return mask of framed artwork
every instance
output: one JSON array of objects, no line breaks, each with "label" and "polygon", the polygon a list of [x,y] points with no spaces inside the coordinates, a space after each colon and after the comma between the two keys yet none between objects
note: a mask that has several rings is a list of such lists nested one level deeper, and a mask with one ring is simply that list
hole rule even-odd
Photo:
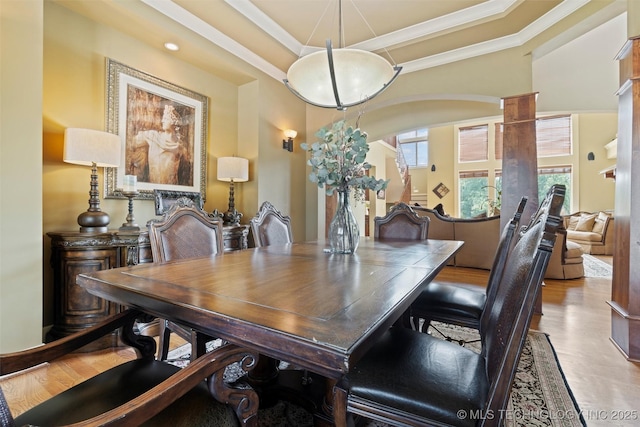
[{"label": "framed artwork", "polygon": [[442,198],[449,192],[449,190],[443,183],[439,183],[432,191],[441,199]]},{"label": "framed artwork", "polygon": [[206,192],[206,147],[208,108],[208,98],[202,95],[160,79],[107,58],[106,66],[107,82],[107,131],[120,135],[123,143],[120,168],[105,168],[105,198],[123,198],[122,185],[125,175],[137,175],[138,198],[154,199],[154,190],[182,192],[199,192],[203,199]]}]

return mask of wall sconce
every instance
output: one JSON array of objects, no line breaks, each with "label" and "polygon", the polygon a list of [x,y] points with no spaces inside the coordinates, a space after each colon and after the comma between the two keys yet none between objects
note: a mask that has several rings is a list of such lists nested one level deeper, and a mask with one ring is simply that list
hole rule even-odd
[{"label": "wall sconce", "polygon": [[436,171],[436,167],[435,164],[432,164],[431,169],[432,172],[435,172]]},{"label": "wall sconce", "polygon": [[296,131],[291,129],[284,130],[284,134],[287,139],[285,141],[283,138],[283,149],[289,151],[289,152],[293,152],[293,139],[297,136],[297,132]]},{"label": "wall sconce", "polygon": [[595,160],[595,156],[593,152],[589,152],[587,156],[588,161],[592,161]]},{"label": "wall sconce", "polygon": [[90,186],[89,209],[79,215],[77,220],[80,227],[80,232],[93,233],[100,233],[107,232],[110,218],[106,212],[101,212],[98,187],[97,167],[119,167],[122,142],[119,136],[108,132],[77,128],[66,128],[64,136],[64,149],[63,158],[64,162],[92,167]]}]

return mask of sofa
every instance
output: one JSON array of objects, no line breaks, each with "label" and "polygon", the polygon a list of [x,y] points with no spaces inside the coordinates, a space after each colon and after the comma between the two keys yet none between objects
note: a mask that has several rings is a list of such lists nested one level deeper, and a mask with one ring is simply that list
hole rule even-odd
[{"label": "sofa", "polygon": [[[449,264],[458,267],[469,267],[490,270],[498,247],[501,232],[500,227],[500,216],[494,216],[468,219],[456,218],[444,215],[435,210],[418,206],[411,206],[419,215],[430,217],[428,233],[429,239],[460,240],[466,242]],[[559,228],[553,252],[544,279],[572,279],[584,277],[583,250],[580,245],[569,241],[565,229]],[[522,219],[520,226],[525,225],[529,222]]]},{"label": "sofa", "polygon": [[559,228],[556,232],[556,239],[550,260],[544,278],[547,279],[554,279],[563,280],[580,278],[584,276],[583,251],[582,247],[577,243],[568,240],[568,232],[563,228]]},{"label": "sofa", "polygon": [[579,244],[585,253],[589,254],[608,255],[613,255],[614,237],[613,224],[614,218],[613,213],[609,211],[589,212],[580,211],[564,217],[564,225],[567,235],[567,240]]},{"label": "sofa", "polygon": [[455,218],[441,214],[435,210],[419,206],[411,206],[419,215],[429,217],[430,221],[428,231],[428,239],[453,240],[465,241],[464,245],[456,254],[449,264],[459,267],[470,267],[490,270],[492,266],[494,257],[497,250],[501,232],[500,227],[500,216],[467,219]]}]

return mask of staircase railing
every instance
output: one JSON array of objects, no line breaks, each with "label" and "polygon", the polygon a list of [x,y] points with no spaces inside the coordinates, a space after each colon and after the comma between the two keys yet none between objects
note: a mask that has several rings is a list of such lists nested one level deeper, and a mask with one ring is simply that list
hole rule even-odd
[{"label": "staircase railing", "polygon": [[387,138],[383,140],[388,144],[396,149],[396,163],[403,186],[403,188],[399,202],[410,203],[411,199],[411,177],[409,173],[409,167],[407,163],[401,148],[399,145],[395,136]]},{"label": "staircase railing", "polygon": [[411,199],[411,178],[409,172],[409,167],[407,163],[402,150],[398,143],[396,145],[396,161],[404,187],[401,198],[400,202],[406,203],[410,203]]}]

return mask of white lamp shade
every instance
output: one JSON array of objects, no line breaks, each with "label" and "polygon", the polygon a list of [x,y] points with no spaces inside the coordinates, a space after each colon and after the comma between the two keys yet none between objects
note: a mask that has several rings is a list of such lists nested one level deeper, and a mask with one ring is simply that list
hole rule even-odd
[{"label": "white lamp shade", "polygon": [[63,160],[68,163],[91,166],[93,162],[100,167],[118,167],[120,164],[120,158],[122,142],[119,136],[108,132],[78,128],[66,128],[64,136],[64,149]]},{"label": "white lamp shade", "polygon": [[244,182],[248,181],[248,160],[243,158],[235,157],[222,157],[218,158],[217,167],[217,180],[229,182],[232,180],[235,182]]},{"label": "white lamp shade", "polygon": [[[392,80],[396,71],[385,59],[378,55],[367,51],[345,48],[339,48],[332,51],[337,89],[341,104],[345,107],[359,104],[376,95],[386,87]],[[309,102],[320,107],[335,108],[337,107],[331,78],[327,50],[321,50],[298,59],[288,70],[287,79],[289,86]]]}]

